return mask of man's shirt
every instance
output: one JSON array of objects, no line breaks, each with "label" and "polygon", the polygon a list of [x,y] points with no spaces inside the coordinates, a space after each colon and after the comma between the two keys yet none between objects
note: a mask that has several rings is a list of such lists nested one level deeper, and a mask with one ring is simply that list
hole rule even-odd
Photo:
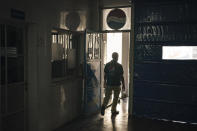
[{"label": "man's shirt", "polygon": [[122,65],[116,62],[112,61],[108,63],[107,63],[104,69],[104,70],[106,77],[107,85],[110,86],[117,86],[121,85],[121,78],[123,75],[123,69]]}]

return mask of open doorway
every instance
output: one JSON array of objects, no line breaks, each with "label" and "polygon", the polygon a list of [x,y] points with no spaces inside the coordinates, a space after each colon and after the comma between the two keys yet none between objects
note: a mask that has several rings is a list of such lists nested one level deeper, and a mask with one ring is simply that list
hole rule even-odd
[{"label": "open doorway", "polygon": [[[89,112],[95,112],[100,106],[102,104],[105,92],[103,87],[104,83],[104,77],[103,73],[104,69],[106,63],[110,62],[112,59],[112,53],[114,52],[118,52],[119,56],[119,60],[118,62],[123,65],[125,82],[126,90],[124,93],[127,97],[128,96],[129,84],[129,54],[130,36],[130,32],[110,32],[106,33],[90,32],[86,32],[85,43],[85,49],[84,53],[85,57],[84,58],[85,72],[86,78],[84,86],[84,96],[85,112],[88,114],[92,114]],[[123,93],[120,93],[120,98],[122,94]]]},{"label": "open doorway", "polygon": [[118,63],[122,64],[122,32],[117,32],[119,33],[107,33],[106,36],[107,34],[107,38],[106,51],[105,62],[104,62],[105,64],[111,61],[112,59],[112,54],[113,52],[117,52],[119,55]]},{"label": "open doorway", "polygon": [[125,84],[126,89],[125,92],[121,92],[120,94],[120,98],[123,94],[124,95],[128,96],[129,92],[129,61],[130,37],[130,32],[108,32],[110,33],[106,33],[103,35],[104,41],[104,53],[103,57],[104,61],[104,65],[112,60],[112,54],[113,52],[117,52],[119,55],[118,63],[122,64],[124,72]]}]

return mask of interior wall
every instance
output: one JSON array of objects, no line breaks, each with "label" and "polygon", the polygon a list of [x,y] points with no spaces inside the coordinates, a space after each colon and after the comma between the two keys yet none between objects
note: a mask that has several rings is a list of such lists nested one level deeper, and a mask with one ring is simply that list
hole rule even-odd
[{"label": "interior wall", "polygon": [[[82,83],[81,85],[82,79],[78,79],[78,84],[71,84],[68,80],[63,83],[59,83],[55,87],[51,77],[51,62],[50,64],[51,56],[51,29],[55,27],[59,27],[60,19],[60,12],[64,11],[81,10],[85,11],[87,14],[86,18],[87,20],[87,29],[94,30],[99,30],[99,6],[101,3],[97,0],[94,1],[90,0],[74,0],[70,1],[60,0],[58,2],[54,0],[50,1],[44,0],[18,0],[13,1],[9,0],[3,2],[0,6],[0,19],[6,20],[8,21],[25,23],[27,28],[27,48],[28,52],[27,61],[27,72],[28,78],[27,83],[28,87],[27,118],[28,127],[29,131],[49,131],[79,116],[81,112],[78,110],[74,111],[71,115],[68,111],[76,107],[74,106],[80,107],[81,99]],[[12,18],[10,12],[12,8],[19,10],[24,11],[25,15],[25,19],[24,20]],[[109,5],[116,3],[112,5],[125,5],[125,0],[124,2],[119,0],[118,2],[110,1],[105,1],[104,4]],[[60,106],[64,97],[68,101],[63,105],[68,108],[63,108]],[[78,104],[70,106],[70,102],[74,100]],[[77,95],[72,96],[67,94],[66,93],[75,94],[71,92],[76,92]]]},{"label": "interior wall", "polygon": [[131,4],[131,0],[101,0],[101,5],[105,7],[109,7],[118,6],[127,6]]},{"label": "interior wall", "polygon": [[[76,80],[75,84],[71,83],[71,79],[63,81],[63,83],[59,82],[53,83],[51,77],[51,62],[50,64],[51,56],[51,29],[55,27],[59,27],[60,19],[60,12],[63,11],[82,10],[88,13],[86,17],[88,26],[86,27],[92,29],[98,29],[98,14],[96,9],[95,1],[90,3],[90,1],[86,0],[76,0],[68,1],[62,0],[58,1],[48,1],[44,0],[38,1],[29,0],[27,1],[22,0],[18,1],[9,1],[3,2],[0,6],[0,19],[6,20],[8,21],[25,23],[27,28],[27,48],[28,52],[27,61],[27,72],[28,78],[27,82],[28,88],[27,117],[28,128],[29,131],[49,131],[54,129],[72,120],[81,115],[82,91],[82,78],[71,78]],[[11,8],[17,9],[25,12],[25,19],[21,20],[12,18],[10,12]],[[95,16],[93,12],[97,12]],[[78,43],[83,45],[83,40],[82,43]],[[92,3],[95,6],[91,6]]]},{"label": "interior wall", "polygon": [[[30,47],[32,45],[35,52],[32,51],[28,58],[29,60],[29,68],[33,68],[33,70],[29,70],[28,74],[29,76],[29,83],[33,84],[28,87],[32,90],[29,93],[29,101],[28,103],[29,107],[28,118],[29,122],[28,127],[29,131],[47,131],[52,130],[76,118],[81,115],[82,91],[82,78],[73,77],[68,80],[59,81],[54,83],[51,77],[51,29],[54,27],[58,27],[59,21],[59,16],[60,11],[48,9],[40,12],[40,11],[31,12],[32,14],[30,18],[33,24],[27,24],[29,29],[33,25],[36,29],[33,31],[29,31],[28,34],[29,36],[28,41]],[[32,74],[36,74],[35,78],[31,80]],[[76,82],[74,85],[71,81],[73,78]],[[31,33],[34,33],[36,37],[32,38],[32,37]],[[34,39],[35,43],[32,43],[32,41],[29,41],[30,39]],[[30,55],[34,60],[36,61],[31,61]],[[40,14],[35,16],[38,12]],[[55,5],[58,7],[60,5]],[[82,44],[81,42],[77,44]]]},{"label": "interior wall", "polygon": [[51,130],[52,126],[52,121],[53,121],[52,117],[53,113],[52,114],[54,104],[52,100],[56,98],[55,97],[52,86],[51,85],[51,69],[50,62],[51,58],[50,37],[50,27],[44,26],[46,25],[41,26],[37,24],[30,24],[28,28],[28,68],[28,73],[27,71],[28,79],[27,83],[28,93],[28,103],[27,107],[28,115],[28,128],[30,131],[37,130]]},{"label": "interior wall", "polygon": [[88,13],[88,19],[89,19],[87,23],[87,29],[91,31],[98,31],[99,29],[99,23],[100,19],[99,16],[100,18],[99,9],[99,0],[89,0],[88,6],[92,8],[89,8]]},{"label": "interior wall", "polygon": [[3,1],[0,6],[0,18],[3,19],[10,19],[11,16],[10,11],[11,13],[11,8],[19,9],[23,11],[24,11],[28,8],[26,6],[26,2],[25,0],[21,0],[17,1],[18,0],[11,1],[13,0],[6,0],[8,1]]},{"label": "interior wall", "polygon": [[[70,78],[66,79],[64,82],[60,83],[53,83],[52,87],[54,88],[54,92],[56,97],[54,104],[55,102],[53,113],[56,115],[53,115],[53,121],[52,128],[55,129],[59,127],[60,127],[68,122],[69,122],[78,117],[82,114],[82,105],[83,95],[82,82],[81,78],[72,77],[74,78]],[[75,82],[73,84],[73,79],[74,79]]]}]

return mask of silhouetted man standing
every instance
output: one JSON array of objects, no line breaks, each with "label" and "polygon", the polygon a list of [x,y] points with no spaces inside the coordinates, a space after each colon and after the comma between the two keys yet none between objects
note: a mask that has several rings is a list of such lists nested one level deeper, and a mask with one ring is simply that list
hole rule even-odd
[{"label": "silhouetted man standing", "polygon": [[109,101],[110,97],[112,93],[113,90],[114,92],[114,96],[111,111],[113,116],[114,115],[119,114],[119,111],[116,110],[116,108],[118,101],[119,96],[121,89],[120,85],[121,85],[122,82],[122,90],[125,90],[125,86],[123,74],[123,69],[122,65],[117,62],[118,60],[118,53],[114,52],[112,55],[113,60],[106,64],[106,65],[104,69],[104,74],[105,72],[104,79],[105,96],[102,107],[101,108],[101,115],[104,115],[105,113],[105,109]]}]

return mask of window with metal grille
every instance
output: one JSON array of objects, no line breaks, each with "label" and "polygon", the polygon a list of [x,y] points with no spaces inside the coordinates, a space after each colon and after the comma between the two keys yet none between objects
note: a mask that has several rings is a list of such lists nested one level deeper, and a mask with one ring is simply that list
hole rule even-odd
[{"label": "window with metal grille", "polygon": [[87,44],[88,42],[87,47],[86,51],[87,49],[87,59],[90,60],[101,59],[101,45],[102,35],[99,33],[88,33],[87,36]]},{"label": "window with metal grille", "polygon": [[73,46],[72,39],[72,35],[71,33],[67,31],[63,31],[59,32],[57,31],[53,31],[52,34],[52,47],[51,45],[52,53],[51,61],[52,65],[52,78],[54,78],[65,77],[68,73],[69,69],[73,68],[75,66],[71,66],[71,64],[75,65],[75,61],[76,57],[75,58],[76,52],[76,51]]}]

